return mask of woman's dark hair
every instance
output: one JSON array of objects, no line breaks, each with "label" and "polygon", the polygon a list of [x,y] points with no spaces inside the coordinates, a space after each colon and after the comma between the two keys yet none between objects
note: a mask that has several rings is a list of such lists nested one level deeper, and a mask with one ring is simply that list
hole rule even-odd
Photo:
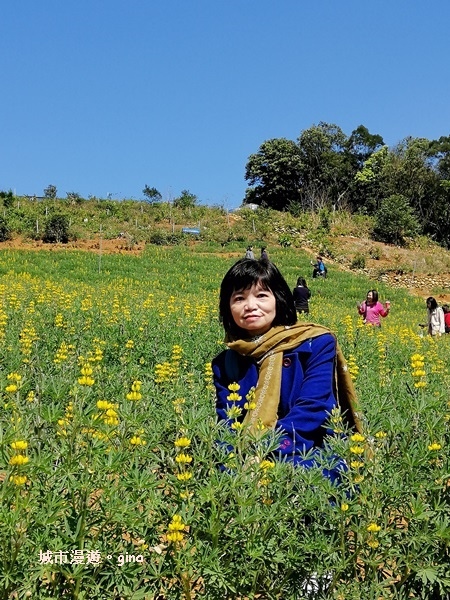
[{"label": "woman's dark hair", "polygon": [[306,281],[303,277],[299,277],[297,280],[297,286],[307,287]]},{"label": "woman's dark hair", "polygon": [[269,261],[243,258],[234,264],[225,275],[221,284],[220,293],[219,309],[220,319],[227,334],[231,335],[235,339],[248,337],[247,333],[236,325],[231,313],[230,302],[233,292],[248,289],[258,282],[263,289],[269,290],[274,294],[276,302],[276,315],[272,325],[294,325],[297,321],[297,315],[291,290],[281,273],[275,265]]},{"label": "woman's dark hair", "polygon": [[372,295],[372,300],[374,303],[378,302],[378,291],[376,290],[369,290],[367,293],[366,297],[367,299],[367,296],[370,292]]},{"label": "woman's dark hair", "polygon": [[430,310],[434,310],[439,307],[438,306],[436,299],[433,297],[428,297],[426,301],[427,307],[429,307]]}]

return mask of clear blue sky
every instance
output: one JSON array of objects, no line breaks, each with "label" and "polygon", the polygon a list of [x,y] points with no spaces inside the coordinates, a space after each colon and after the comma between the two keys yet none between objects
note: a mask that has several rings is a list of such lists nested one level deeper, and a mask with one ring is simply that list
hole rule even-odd
[{"label": "clear blue sky", "polygon": [[0,102],[0,190],[11,189],[17,193],[42,195],[47,184],[55,184],[61,197],[72,191],[87,196],[141,199],[144,185],[158,188],[164,199],[176,197],[184,188],[197,195],[200,202],[233,208],[241,204],[247,186],[244,177],[247,159],[267,139],[282,137],[296,140],[302,131],[321,121],[339,125],[347,135],[361,123],[391,146],[407,136],[433,138],[450,134],[450,0],[376,0],[372,2],[349,0],[80,0],[25,0],[1,3],[0,63],[2,79]]}]

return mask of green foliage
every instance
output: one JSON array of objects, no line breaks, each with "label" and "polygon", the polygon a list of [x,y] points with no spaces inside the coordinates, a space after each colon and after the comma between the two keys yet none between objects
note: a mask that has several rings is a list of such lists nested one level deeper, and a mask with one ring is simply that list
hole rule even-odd
[{"label": "green foliage", "polygon": [[7,221],[4,217],[0,216],[0,242],[2,242],[10,239],[11,238],[11,234],[9,226]]},{"label": "green foliage", "polygon": [[395,194],[383,200],[379,209],[375,214],[375,222],[373,232],[374,238],[387,243],[393,243],[399,245],[404,245],[407,237],[414,237],[419,233],[420,227],[419,223],[407,199],[400,194]]},{"label": "green foliage", "polygon": [[368,251],[369,257],[375,260],[380,260],[381,256],[382,258],[382,253],[381,249],[377,246],[372,246],[374,247],[370,247]]},{"label": "green foliage", "polygon": [[14,200],[14,196],[12,191],[11,189],[6,192],[4,191],[0,191],[0,198],[2,198],[4,207],[8,208],[12,207]]},{"label": "green foliage", "polygon": [[57,189],[55,185],[51,184],[49,184],[47,188],[44,189],[44,194],[45,198],[52,199],[56,199],[57,193]]},{"label": "green foliage", "polygon": [[352,269],[364,269],[366,266],[366,258],[364,254],[360,253],[356,253],[352,260],[350,265]]},{"label": "green foliage", "polygon": [[75,192],[71,191],[73,192],[67,192],[66,197],[67,195],[67,200],[72,204],[80,204],[85,201],[84,200],[80,195],[79,193]]},{"label": "green foliage", "polygon": [[329,233],[331,228],[331,214],[328,208],[323,208],[319,211],[319,215],[320,227],[325,233]]},{"label": "green foliage", "polygon": [[182,190],[181,195],[174,199],[173,203],[174,207],[184,209],[182,210],[191,209],[196,205],[197,200],[197,196],[189,192],[189,190]]},{"label": "green foliage", "polygon": [[63,214],[53,214],[48,220],[45,225],[44,233],[42,238],[45,243],[67,243],[69,240],[69,221],[67,216]]},{"label": "green foliage", "polygon": [[154,187],[151,188],[147,185],[144,186],[143,193],[145,197],[146,197],[149,202],[159,202],[162,198],[162,196],[160,192]]},{"label": "green foliage", "polygon": [[300,172],[301,166],[299,149],[295,142],[283,138],[267,140],[261,145],[258,152],[250,156],[246,165],[245,178],[248,182],[245,199],[246,203],[253,203],[278,210],[285,210],[290,203],[299,201]]}]

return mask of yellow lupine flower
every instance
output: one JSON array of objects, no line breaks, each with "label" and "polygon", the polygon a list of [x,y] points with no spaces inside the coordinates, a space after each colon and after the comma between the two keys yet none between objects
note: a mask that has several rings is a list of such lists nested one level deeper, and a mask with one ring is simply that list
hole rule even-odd
[{"label": "yellow lupine flower", "polygon": [[431,451],[438,451],[442,448],[441,444],[437,443],[438,442],[434,442],[428,446],[428,450]]},{"label": "yellow lupine flower", "polygon": [[364,442],[365,440],[365,436],[361,435],[363,434],[355,433],[350,438],[352,442]]},{"label": "yellow lupine flower", "polygon": [[181,453],[177,455],[175,459],[177,463],[186,464],[188,464],[192,462],[192,456],[182,453]]},{"label": "yellow lupine flower", "polygon": [[259,468],[263,470],[272,469],[276,466],[275,465],[274,461],[266,460],[262,460],[259,464]]},{"label": "yellow lupine flower", "polygon": [[172,518],[172,520],[168,527],[170,532],[171,531],[182,531],[186,528],[182,520],[182,516],[175,514]]},{"label": "yellow lupine flower", "polygon": [[189,481],[192,477],[192,472],[188,471],[183,471],[185,472],[179,473],[178,472],[176,476],[179,481]]},{"label": "yellow lupine flower", "polygon": [[364,452],[364,447],[360,446],[351,446],[350,448],[350,452],[354,454],[363,454]]},{"label": "yellow lupine flower", "polygon": [[167,538],[169,542],[175,543],[180,542],[184,539],[184,535],[180,532],[176,531],[175,532],[171,532],[167,534]]},{"label": "yellow lupine flower", "polygon": [[176,448],[186,448],[190,446],[191,442],[192,441],[188,438],[186,437],[182,437],[175,440],[174,444]]},{"label": "yellow lupine flower", "polygon": [[146,441],[139,436],[133,436],[130,440],[130,444],[134,446],[142,445],[146,445]]},{"label": "yellow lupine flower", "polygon": [[364,462],[360,461],[351,461],[350,466],[354,469],[362,468],[364,466]]},{"label": "yellow lupine flower", "polygon": [[237,392],[240,388],[240,385],[237,383],[235,382],[228,385],[228,389],[233,392]]},{"label": "yellow lupine flower", "polygon": [[28,447],[28,442],[23,440],[19,440],[11,443],[11,447],[15,450],[26,450]]},{"label": "yellow lupine flower", "polygon": [[373,522],[367,526],[367,531],[370,532],[378,532],[381,530],[381,526]]},{"label": "yellow lupine flower", "polygon": [[18,382],[20,382],[22,378],[22,377],[19,373],[13,372],[7,375],[7,380],[12,380]]},{"label": "yellow lupine flower", "polygon": [[10,457],[9,464],[13,466],[19,466],[27,464],[29,461],[29,457],[20,454]]},{"label": "yellow lupine flower", "polygon": [[226,410],[226,414],[229,419],[235,419],[239,417],[242,413],[242,409],[236,406],[233,406]]},{"label": "yellow lupine flower", "polygon": [[24,475],[14,475],[9,478],[13,481],[13,482],[15,485],[20,486],[24,485],[27,481],[27,477]]}]

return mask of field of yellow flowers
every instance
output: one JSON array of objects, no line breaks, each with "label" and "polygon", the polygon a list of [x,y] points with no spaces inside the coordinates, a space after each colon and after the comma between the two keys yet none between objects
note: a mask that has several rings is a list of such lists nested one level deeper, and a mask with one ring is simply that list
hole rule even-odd
[{"label": "field of yellow flowers", "polygon": [[[425,320],[423,302],[401,291],[378,287],[381,299],[391,300],[391,313],[379,330],[364,328],[354,306],[375,283],[347,273],[331,272],[327,280],[312,281],[311,319],[336,331],[356,385],[364,414],[365,433],[330,439],[329,452],[344,455],[349,467],[342,489],[333,488],[316,468],[305,472],[270,460],[270,451],[278,444],[274,433],[253,444],[251,462],[237,434],[234,455],[226,457],[218,440],[231,441],[215,419],[210,360],[224,347],[217,315],[218,290],[222,276],[235,259],[218,248],[150,248],[141,256],[102,256],[72,251],[38,252],[2,251],[0,271],[0,599],[18,598],[120,600],[224,599],[301,599],[311,575],[324,584],[314,597],[353,600],[424,598],[441,600],[450,594],[450,538],[449,389],[450,336],[434,339],[423,335],[417,324]],[[309,257],[289,248],[276,250],[270,255],[293,287],[298,275],[309,275]],[[343,427],[338,413],[329,417],[336,431]]]}]

